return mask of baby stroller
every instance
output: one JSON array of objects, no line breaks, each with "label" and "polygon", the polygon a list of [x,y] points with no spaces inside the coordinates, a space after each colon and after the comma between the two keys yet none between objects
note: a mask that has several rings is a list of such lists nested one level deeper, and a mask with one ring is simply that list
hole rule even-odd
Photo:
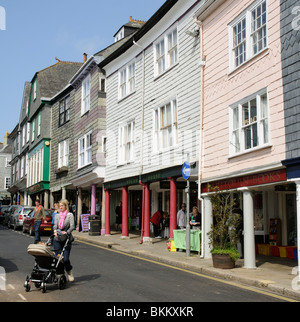
[{"label": "baby stroller", "polygon": [[66,247],[69,241],[69,234],[66,241],[66,242],[62,251],[59,257],[56,257],[53,251],[47,246],[52,238],[50,238],[46,244],[33,244],[28,246],[27,253],[35,257],[35,265],[31,274],[27,276],[24,286],[26,290],[26,292],[30,292],[31,287],[29,283],[34,283],[35,287],[41,289],[44,294],[46,291],[47,284],[57,284],[59,289],[62,290],[66,288],[67,281],[64,268],[63,259],[63,255]]}]

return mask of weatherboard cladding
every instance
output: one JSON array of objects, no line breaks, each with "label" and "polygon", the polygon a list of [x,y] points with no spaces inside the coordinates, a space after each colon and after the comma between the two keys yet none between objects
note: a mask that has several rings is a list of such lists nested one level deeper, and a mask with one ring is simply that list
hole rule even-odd
[{"label": "weatherboard cladding", "polygon": [[299,13],[293,15],[292,10],[299,5],[299,1],[295,0],[289,0],[287,1],[281,1],[281,45],[282,65],[282,69],[284,92],[284,105],[286,134],[286,158],[288,159],[295,158],[300,156],[300,107],[299,103],[300,97],[300,62],[299,58],[300,46],[300,30],[293,29],[293,24],[300,20]]},{"label": "weatherboard cladding", "polygon": [[[200,46],[199,41],[187,35],[185,30],[194,30],[196,27],[192,13],[188,13],[178,21],[178,51],[179,63],[161,76],[154,79],[154,59],[153,44],[149,44],[145,53],[145,101],[143,159],[143,174],[149,173],[163,169],[183,164],[189,151],[191,161],[198,160],[200,124],[201,71],[197,64],[200,58]],[[142,120],[141,112],[142,96],[143,54],[140,54],[136,59],[136,91],[123,100],[118,101],[118,73],[114,73],[107,78],[107,150],[106,183],[123,178],[135,176],[140,174],[141,144],[142,130],[141,126]],[[153,111],[167,103],[173,98],[177,98],[178,110],[178,135],[179,141],[176,147],[160,153],[153,153]],[[119,124],[135,120],[135,157],[133,162],[120,166],[118,162],[118,134]],[[174,26],[174,21],[170,21],[169,26]],[[127,57],[129,63],[133,57]],[[167,30],[161,30],[162,35]]]}]

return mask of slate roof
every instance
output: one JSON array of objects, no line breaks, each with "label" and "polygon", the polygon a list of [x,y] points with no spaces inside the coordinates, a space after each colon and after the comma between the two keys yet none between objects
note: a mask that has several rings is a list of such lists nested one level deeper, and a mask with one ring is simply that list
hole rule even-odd
[{"label": "slate roof", "polygon": [[84,63],[68,62],[61,61],[57,59],[57,63],[36,73],[38,79],[40,90],[40,96],[46,98],[50,98],[63,89],[69,82],[69,81]]}]

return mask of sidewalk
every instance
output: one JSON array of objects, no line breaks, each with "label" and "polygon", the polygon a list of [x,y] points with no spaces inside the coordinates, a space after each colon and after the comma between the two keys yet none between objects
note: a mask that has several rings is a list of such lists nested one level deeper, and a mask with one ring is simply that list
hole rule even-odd
[{"label": "sidewalk", "polygon": [[231,270],[223,270],[214,268],[211,259],[201,259],[197,253],[192,253],[190,258],[187,258],[185,252],[169,252],[167,248],[168,239],[153,239],[153,244],[140,244],[140,236],[136,234],[130,234],[130,239],[121,239],[121,233],[113,232],[111,236],[91,236],[87,233],[74,231],[73,235],[76,240],[90,243],[126,253],[138,256],[162,263],[189,270],[202,274],[226,280],[232,282],[237,282],[244,285],[253,286],[273,292],[279,295],[288,296],[300,301],[300,286],[298,286],[299,291],[293,289],[292,283],[296,276],[292,274],[293,269],[298,265],[297,261],[285,258],[260,256],[257,257],[257,270],[248,270],[243,268],[243,260],[238,261],[235,269]]}]

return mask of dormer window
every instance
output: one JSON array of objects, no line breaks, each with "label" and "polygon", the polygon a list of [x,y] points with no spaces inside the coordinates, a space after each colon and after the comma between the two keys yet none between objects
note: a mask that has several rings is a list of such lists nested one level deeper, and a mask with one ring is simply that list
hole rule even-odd
[{"label": "dormer window", "polygon": [[125,34],[124,31],[124,26],[115,37],[115,42],[117,42],[122,39],[123,39]]}]

